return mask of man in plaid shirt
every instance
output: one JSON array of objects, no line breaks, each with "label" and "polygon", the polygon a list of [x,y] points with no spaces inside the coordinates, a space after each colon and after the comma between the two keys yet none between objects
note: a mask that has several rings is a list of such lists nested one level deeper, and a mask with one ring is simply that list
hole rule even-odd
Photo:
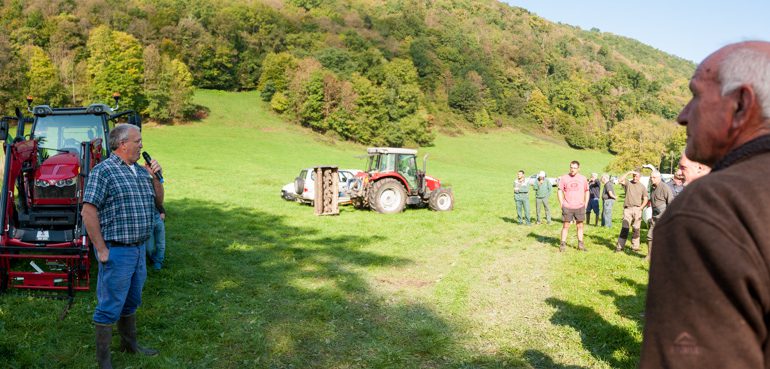
[{"label": "man in plaid shirt", "polygon": [[112,326],[116,321],[121,339],[121,350],[131,353],[140,353],[146,355],[157,355],[158,351],[139,346],[136,337],[136,310],[141,303],[141,295],[146,276],[145,243],[152,231],[155,205],[162,206],[164,194],[163,186],[154,174],[162,169],[155,159],[146,168],[136,164],[143,146],[139,127],[127,124],[116,126],[109,134],[109,145],[112,153],[107,159],[95,166],[89,176],[84,195],[82,215],[84,224],[94,246],[99,268],[96,294],[98,302],[93,318],[96,328],[96,352],[99,368],[111,368],[110,349]]}]

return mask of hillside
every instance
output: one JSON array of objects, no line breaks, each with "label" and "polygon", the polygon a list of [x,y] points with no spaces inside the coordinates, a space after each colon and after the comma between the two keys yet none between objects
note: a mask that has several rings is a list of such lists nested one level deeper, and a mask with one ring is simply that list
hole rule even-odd
[{"label": "hillside", "polygon": [[[226,90],[258,90],[272,108],[298,124],[343,139],[367,144],[401,146],[432,145],[436,132],[452,133],[514,127],[564,139],[572,147],[618,150],[617,124],[634,119],[649,122],[651,130],[673,119],[687,97],[686,82],[695,65],[630,39],[549,22],[525,10],[491,0],[440,0],[427,2],[412,0],[257,0],[253,1],[175,0],[148,0],[71,2],[62,0],[49,2],[5,1],[0,11],[0,93],[0,109],[10,112],[26,93],[34,95],[42,102],[69,105],[105,100],[114,91],[122,91],[124,103],[143,111],[149,118],[163,122],[185,119],[196,111],[191,99],[193,87]],[[664,145],[679,146],[670,129],[652,140],[662,144],[631,156],[659,157],[671,151]]]}]

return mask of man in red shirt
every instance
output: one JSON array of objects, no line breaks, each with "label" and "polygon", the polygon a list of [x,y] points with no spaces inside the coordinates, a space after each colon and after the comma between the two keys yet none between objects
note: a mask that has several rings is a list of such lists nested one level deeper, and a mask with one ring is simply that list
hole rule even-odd
[{"label": "man in red shirt", "polygon": [[558,197],[560,205],[562,209],[563,221],[563,227],[561,233],[560,253],[566,250],[566,240],[570,224],[574,220],[576,224],[579,250],[586,251],[583,240],[583,225],[585,218],[586,205],[589,199],[589,191],[588,182],[585,176],[579,174],[580,165],[578,161],[571,161],[569,173],[560,177],[558,191]]}]

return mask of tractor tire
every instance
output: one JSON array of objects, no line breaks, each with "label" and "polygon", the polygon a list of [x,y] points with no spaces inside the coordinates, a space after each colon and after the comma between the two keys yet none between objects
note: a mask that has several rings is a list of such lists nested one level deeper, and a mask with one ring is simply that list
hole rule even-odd
[{"label": "tractor tire", "polygon": [[389,214],[401,212],[404,210],[406,199],[406,191],[403,185],[398,180],[391,178],[385,178],[374,183],[369,193],[369,203],[371,208],[376,211],[383,214]]},{"label": "tractor tire", "polygon": [[453,209],[454,204],[454,200],[453,193],[451,189],[445,188],[439,188],[432,193],[429,199],[428,204],[431,210],[438,211],[449,211]]}]

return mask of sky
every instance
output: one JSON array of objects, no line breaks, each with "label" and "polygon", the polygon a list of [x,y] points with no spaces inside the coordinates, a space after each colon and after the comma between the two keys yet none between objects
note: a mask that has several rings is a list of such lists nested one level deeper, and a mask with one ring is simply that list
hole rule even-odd
[{"label": "sky", "polygon": [[670,54],[698,63],[710,54],[726,44],[747,40],[763,40],[770,41],[770,1],[766,0],[642,0],[503,0],[508,4],[526,9],[548,20],[578,26],[586,31],[596,27],[601,31],[633,38]]}]

